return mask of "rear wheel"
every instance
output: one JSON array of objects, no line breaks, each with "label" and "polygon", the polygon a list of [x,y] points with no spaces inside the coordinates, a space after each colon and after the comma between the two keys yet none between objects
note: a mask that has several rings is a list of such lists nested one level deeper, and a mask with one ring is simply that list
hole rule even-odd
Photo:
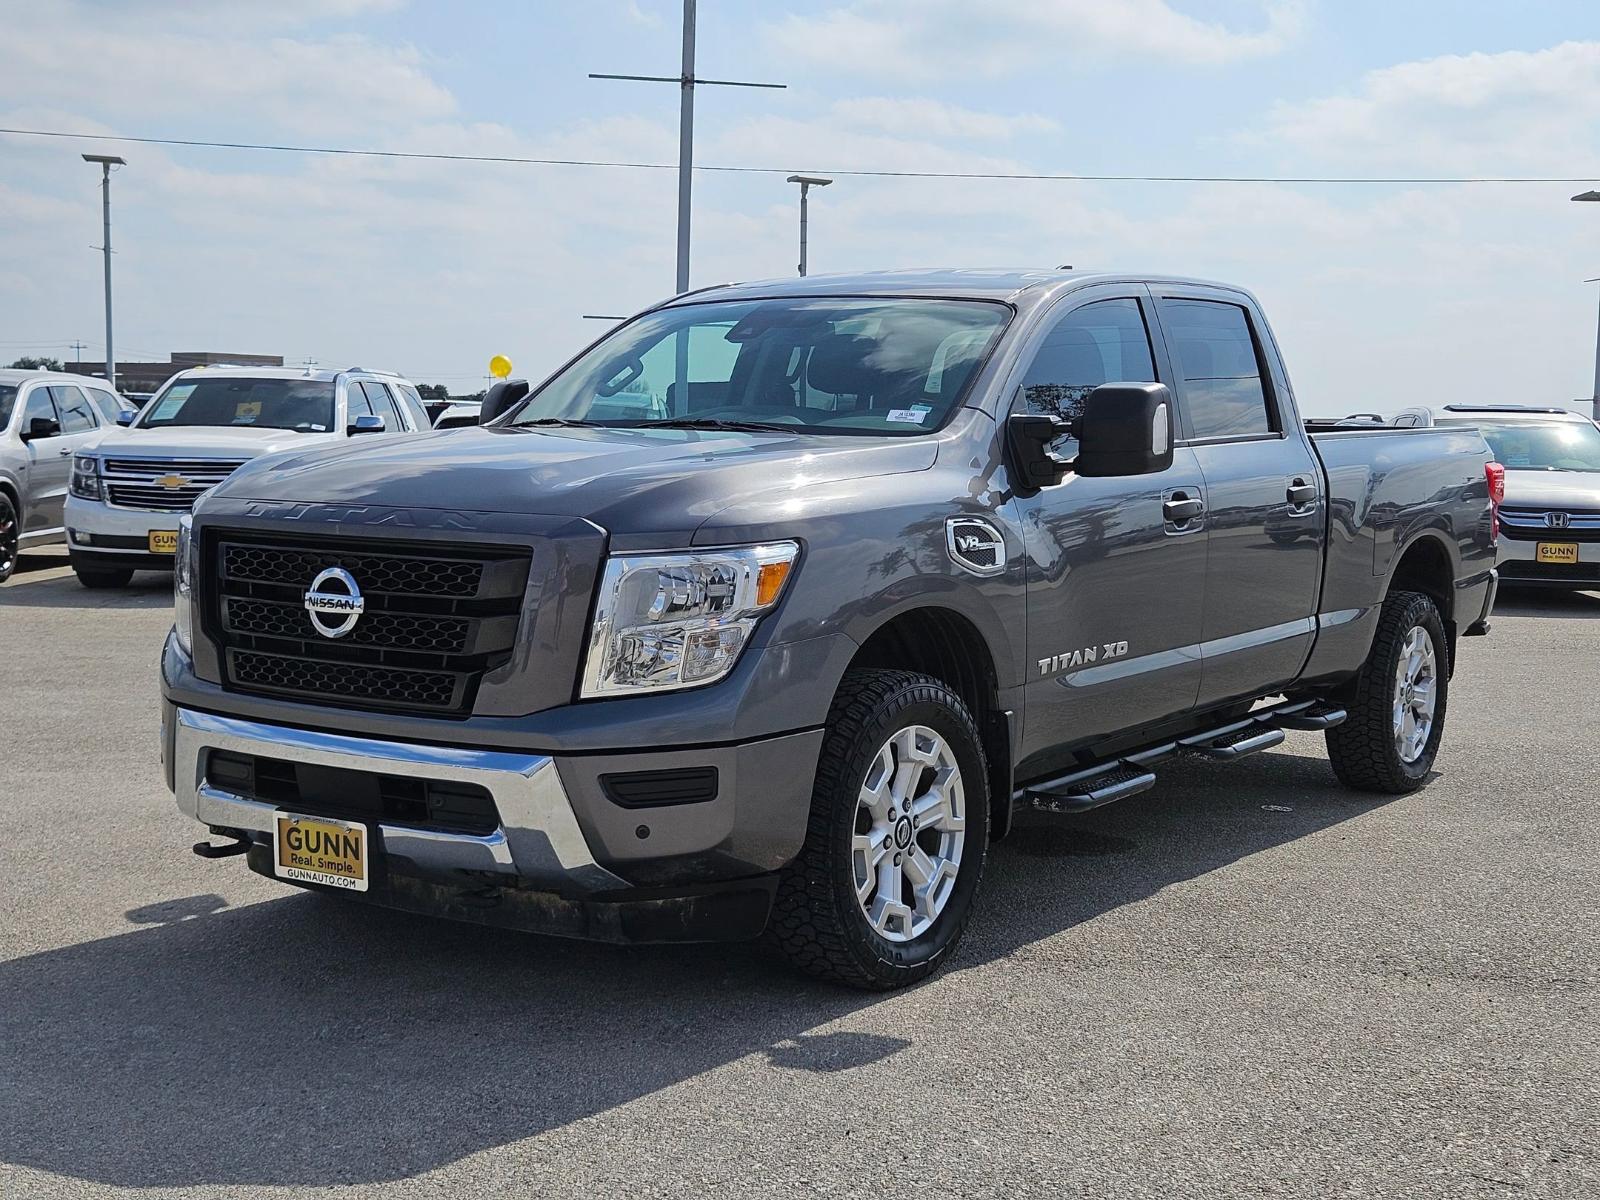
[{"label": "rear wheel", "polygon": [[81,585],[90,589],[112,589],[126,587],[131,581],[134,571],[129,568],[91,568],[74,566],[74,572]]},{"label": "rear wheel", "polygon": [[832,706],[815,782],[806,841],[798,858],[781,875],[769,936],[796,965],[813,974],[862,988],[882,990],[907,985],[930,975],[948,957],[963,932],[985,863],[989,802],[986,763],[975,722],[960,698],[940,681],[912,672],[873,669],[848,672]]},{"label": "rear wheel", "polygon": [[1327,731],[1326,738],[1332,765],[1342,783],[1362,790],[1398,794],[1416,790],[1426,779],[1436,756],[1445,720],[1449,678],[1448,647],[1443,622],[1432,598],[1419,593],[1397,592],[1385,599],[1373,648],[1355,683],[1347,721]]},{"label": "rear wheel", "polygon": [[5,582],[15,570],[19,551],[20,529],[17,511],[9,496],[0,492],[0,583]]}]

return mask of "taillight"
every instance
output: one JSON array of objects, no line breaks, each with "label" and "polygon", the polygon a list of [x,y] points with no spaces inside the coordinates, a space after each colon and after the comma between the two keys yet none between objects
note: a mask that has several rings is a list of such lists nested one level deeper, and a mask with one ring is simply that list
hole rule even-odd
[{"label": "taillight", "polygon": [[1497,540],[1499,532],[1499,510],[1504,497],[1505,479],[1505,467],[1499,463],[1491,461],[1486,464],[1485,468],[1491,512],[1491,540]]}]

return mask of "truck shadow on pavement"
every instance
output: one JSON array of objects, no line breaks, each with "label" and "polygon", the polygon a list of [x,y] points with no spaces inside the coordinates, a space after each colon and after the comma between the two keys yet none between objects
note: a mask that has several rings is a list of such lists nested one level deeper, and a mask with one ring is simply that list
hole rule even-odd
[{"label": "truck shadow on pavement", "polygon": [[[801,978],[750,945],[618,948],[413,918],[308,894],[228,910],[217,896],[178,897],[131,911],[129,932],[0,964],[0,1161],[109,1186],[148,1188],[369,1184],[400,1179],[603,1112],[751,1055],[777,1068],[805,1072],[843,1072],[891,1057],[912,1043],[848,1027],[849,1019],[882,1004],[917,1005],[916,995],[864,995]],[[950,971],[982,970],[1043,939],[1058,938],[1087,958],[1096,953],[1095,917],[1250,856],[1371,812],[1386,800],[1342,790],[1322,760],[1270,752],[1225,768],[1185,763],[1148,795],[1068,821],[1022,828],[993,850],[978,913]],[[922,986],[936,990],[960,979],[946,973]]]}]

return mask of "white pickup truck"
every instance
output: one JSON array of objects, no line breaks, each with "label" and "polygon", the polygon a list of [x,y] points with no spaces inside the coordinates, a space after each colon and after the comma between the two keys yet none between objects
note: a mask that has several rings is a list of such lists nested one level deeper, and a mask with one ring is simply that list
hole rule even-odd
[{"label": "white pickup truck", "polygon": [[279,451],[303,449],[360,435],[429,431],[430,425],[416,388],[396,374],[354,368],[342,371],[247,367],[203,367],[175,374],[139,414],[75,455],[65,512],[70,558],[79,582],[90,588],[124,587],[137,569],[171,570],[179,521],[198,497],[250,460]]}]

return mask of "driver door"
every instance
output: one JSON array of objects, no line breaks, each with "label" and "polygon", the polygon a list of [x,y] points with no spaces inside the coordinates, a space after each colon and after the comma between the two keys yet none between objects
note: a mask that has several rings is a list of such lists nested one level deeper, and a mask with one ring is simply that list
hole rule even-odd
[{"label": "driver door", "polygon": [[[57,530],[64,526],[64,504],[70,478],[72,447],[69,439],[62,436],[60,420],[48,386],[36,383],[25,397],[18,431],[25,440],[28,453],[28,472],[22,529],[23,536]],[[35,420],[47,420],[54,432],[44,436],[31,436],[30,429]]]},{"label": "driver door", "polygon": [[[1190,709],[1196,702],[1201,677],[1200,642],[1207,549],[1205,515],[1176,524],[1166,516],[1170,500],[1204,500],[1203,479],[1193,451],[1179,444],[1171,468],[1158,474],[1118,478],[1067,477],[1018,503],[1029,565],[1026,642],[1029,680],[1025,691],[1024,756],[1129,731]],[[1171,382],[1148,294],[1141,284],[1092,288],[1063,300],[1069,307],[1037,331],[1011,410],[1075,417],[1093,387],[1112,382]],[[1076,441],[1064,437],[1053,449],[1065,458],[1076,454]]]}]

